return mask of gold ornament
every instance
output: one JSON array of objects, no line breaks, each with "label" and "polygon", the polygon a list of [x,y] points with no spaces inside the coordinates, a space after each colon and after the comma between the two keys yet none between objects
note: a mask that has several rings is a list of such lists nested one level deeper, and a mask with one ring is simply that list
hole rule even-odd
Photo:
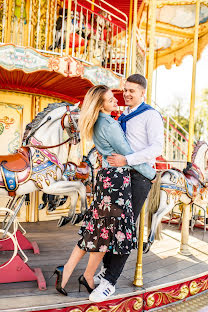
[{"label": "gold ornament", "polygon": [[99,308],[96,306],[92,306],[85,311],[87,312],[99,312]]},{"label": "gold ornament", "polygon": [[190,294],[193,295],[197,294],[200,290],[200,287],[196,287],[198,286],[196,282],[197,281],[192,281],[189,286]]},{"label": "gold ornament", "polygon": [[165,303],[165,304],[173,302],[178,300],[182,300],[186,298],[187,297],[189,293],[189,289],[187,285],[185,284],[186,285],[182,285],[178,291],[178,289],[174,289],[166,292],[157,292],[150,294],[147,298],[147,305],[148,307],[152,307],[155,303],[155,306],[158,306],[162,304],[160,303]]},{"label": "gold ornament", "polygon": [[143,305],[143,299],[141,297],[137,297],[136,300],[136,301],[133,306],[133,308],[137,311],[141,309]]},{"label": "gold ornament", "polygon": [[148,296],[147,299],[147,305],[148,307],[152,307],[154,305],[155,301],[154,294],[152,294]]}]

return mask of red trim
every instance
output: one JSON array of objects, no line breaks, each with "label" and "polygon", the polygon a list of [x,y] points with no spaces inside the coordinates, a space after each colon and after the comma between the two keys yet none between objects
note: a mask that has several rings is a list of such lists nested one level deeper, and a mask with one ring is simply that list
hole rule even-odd
[{"label": "red trim", "polygon": [[176,146],[177,149],[181,151],[181,153],[185,155],[186,157],[187,155],[187,154],[181,150],[179,146],[177,146],[171,138],[168,138],[170,142],[172,142],[174,146]]},{"label": "red trim", "polygon": [[[188,139],[176,128],[170,123],[169,124],[177,133],[178,131],[178,135],[179,133],[188,143]],[[167,123],[167,121],[166,117],[163,117],[163,118]]]},{"label": "red trim", "polygon": [[62,308],[58,307],[53,309],[41,310],[36,312],[71,312],[76,310],[80,312],[95,311],[100,312],[104,311],[108,312],[119,311],[129,311],[134,312],[150,311],[153,309],[166,306],[171,303],[175,303],[183,301],[190,297],[208,290],[208,275],[202,275],[202,276],[185,281],[181,282],[175,282],[175,284],[167,287],[155,289],[156,290],[138,294],[134,294],[134,296],[124,297],[98,303],[79,304]]},{"label": "red trim", "polygon": [[[35,88],[23,86],[9,85],[2,85],[2,83],[0,86],[0,90],[5,90],[21,92],[32,94],[41,95],[58,98],[62,100],[68,101],[73,104],[79,102],[77,101],[82,101],[82,100],[75,98],[71,97],[71,96],[49,90],[47,90],[39,88]],[[84,95],[83,96],[84,98]]]},{"label": "red trim", "polygon": [[[126,30],[125,28],[118,23],[116,23],[114,19],[114,21],[112,21],[98,13],[98,12],[93,11],[85,6],[86,5],[79,3],[81,2],[77,2],[77,4],[83,7],[87,10],[91,12],[92,13],[96,13],[96,15],[97,15],[108,21],[112,24],[120,28],[122,29],[120,30]],[[120,18],[124,16],[122,16],[122,15],[118,17]],[[126,26],[128,26],[128,21],[127,24]],[[122,23],[121,20],[120,23]]]}]

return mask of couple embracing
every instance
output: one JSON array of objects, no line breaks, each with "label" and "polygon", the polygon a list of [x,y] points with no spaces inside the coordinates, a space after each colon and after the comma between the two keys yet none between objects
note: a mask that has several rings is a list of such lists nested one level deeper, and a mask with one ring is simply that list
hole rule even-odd
[{"label": "couple embracing", "polygon": [[[146,88],[146,80],[141,74],[135,74],[128,77],[124,87],[123,96],[127,108],[117,121],[111,117],[111,113],[117,109],[117,101],[112,92],[107,86],[101,85],[93,87],[86,94],[81,110],[79,125],[81,138],[92,139],[98,151],[102,156],[102,168],[97,172],[94,200],[86,213],[79,232],[81,237],[66,264],[56,268],[57,279],[56,288],[59,293],[68,296],[65,287],[75,267],[85,254],[89,251],[89,259],[85,272],[78,278],[79,286],[84,285],[89,293],[89,300],[95,302],[105,301],[114,293],[116,283],[132,250],[137,247],[137,242],[135,224],[144,203],[151,188],[152,182],[157,174],[153,166],[156,158],[162,154],[164,133],[163,122],[160,114],[150,106],[144,103],[144,99]],[[103,262],[100,272],[95,275],[97,269],[101,261]]]}]

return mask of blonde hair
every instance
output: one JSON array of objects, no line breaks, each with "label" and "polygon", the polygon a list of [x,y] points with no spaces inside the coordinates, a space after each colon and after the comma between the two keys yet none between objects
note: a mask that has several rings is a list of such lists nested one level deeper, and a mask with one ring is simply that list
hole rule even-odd
[{"label": "blonde hair", "polygon": [[80,130],[81,139],[85,139],[89,140],[92,139],[93,135],[93,129],[96,122],[98,118],[98,116],[103,104],[104,98],[105,93],[110,90],[108,86],[102,85],[91,87],[85,96],[81,109],[78,125]]}]

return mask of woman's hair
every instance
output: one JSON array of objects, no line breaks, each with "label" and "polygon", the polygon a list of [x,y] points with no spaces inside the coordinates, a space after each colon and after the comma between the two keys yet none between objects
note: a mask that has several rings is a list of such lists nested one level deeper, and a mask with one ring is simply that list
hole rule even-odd
[{"label": "woman's hair", "polygon": [[94,125],[98,118],[99,113],[103,105],[104,97],[105,93],[110,90],[108,86],[102,85],[91,87],[85,96],[81,109],[78,125],[80,130],[81,139],[92,139]]}]

